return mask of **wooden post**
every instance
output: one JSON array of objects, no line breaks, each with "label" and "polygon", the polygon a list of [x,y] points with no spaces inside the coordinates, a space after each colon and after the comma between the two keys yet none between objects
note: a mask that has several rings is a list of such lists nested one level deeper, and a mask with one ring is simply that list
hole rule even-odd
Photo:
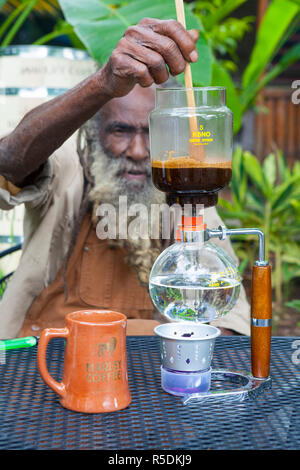
[{"label": "wooden post", "polygon": [[251,351],[252,373],[254,377],[263,379],[269,377],[271,344],[271,335],[272,303],[271,280],[271,269],[269,265],[265,266],[254,266],[252,274],[252,288],[251,311]]}]

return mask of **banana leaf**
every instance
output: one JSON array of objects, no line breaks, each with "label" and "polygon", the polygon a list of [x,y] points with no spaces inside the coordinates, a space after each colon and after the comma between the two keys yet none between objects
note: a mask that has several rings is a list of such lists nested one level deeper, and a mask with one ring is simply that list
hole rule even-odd
[{"label": "banana leaf", "polygon": [[[111,5],[119,5],[125,2],[121,0],[112,1],[108,0],[86,0],[82,1],[66,0],[60,0],[59,3],[64,13],[65,18],[69,22],[74,26],[87,22],[91,21],[92,22],[112,15],[116,9]],[[130,3],[131,0],[126,3]]]}]

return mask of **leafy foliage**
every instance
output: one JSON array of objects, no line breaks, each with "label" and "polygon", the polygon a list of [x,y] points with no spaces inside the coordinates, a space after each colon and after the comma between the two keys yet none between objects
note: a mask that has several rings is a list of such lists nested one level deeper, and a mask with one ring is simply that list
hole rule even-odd
[{"label": "leafy foliage", "polygon": [[299,311],[300,314],[300,300],[292,300],[294,301],[287,302],[285,305],[289,307],[291,307]]},{"label": "leafy foliage", "polygon": [[[229,72],[233,72],[237,70],[238,58],[236,52],[238,44],[243,38],[245,34],[251,30],[252,24],[255,20],[255,16],[247,16],[242,18],[228,17],[229,14],[248,0],[218,0],[206,1],[200,0],[195,3],[193,11],[195,15],[202,19],[203,25],[209,41],[213,50],[220,61],[221,65]],[[232,60],[223,60],[221,56],[229,55]]]},{"label": "leafy foliage", "polygon": [[[38,4],[35,7],[35,11],[37,11],[43,14],[45,14],[56,15],[60,10],[59,5],[57,0],[39,0]],[[3,12],[9,14],[22,4],[24,4],[24,0],[0,0],[0,7],[1,9],[3,5]]]}]

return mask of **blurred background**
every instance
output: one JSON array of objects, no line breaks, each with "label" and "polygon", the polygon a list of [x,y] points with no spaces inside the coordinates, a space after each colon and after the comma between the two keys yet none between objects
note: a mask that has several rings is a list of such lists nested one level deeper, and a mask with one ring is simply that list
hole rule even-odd
[{"label": "blurred background", "polygon": [[[230,188],[222,193],[217,209],[228,227],[258,227],[265,231],[267,253],[272,266],[274,334],[300,336],[300,74],[300,0],[199,0],[185,2],[187,28],[196,28],[201,32],[198,44],[199,61],[192,66],[194,86],[222,85],[227,87],[227,102],[234,114],[234,144],[233,175]],[[129,25],[135,24],[145,16],[163,19],[176,18],[174,0],[55,0],[0,0],[0,136],[9,133],[30,109],[72,87],[94,71],[96,66],[105,63],[114,47]],[[22,242],[24,207],[8,212],[0,211],[0,253]],[[257,251],[256,240],[234,240],[234,247],[240,261],[239,267],[247,293],[251,287],[251,267]],[[1,279],[15,270],[21,253],[21,249],[0,259],[0,298],[1,294]]]}]

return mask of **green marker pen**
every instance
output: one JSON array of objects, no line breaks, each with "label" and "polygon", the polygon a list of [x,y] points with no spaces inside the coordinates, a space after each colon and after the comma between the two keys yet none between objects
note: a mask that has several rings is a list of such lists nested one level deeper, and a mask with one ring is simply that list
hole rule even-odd
[{"label": "green marker pen", "polygon": [[31,347],[36,345],[38,341],[38,337],[32,336],[28,336],[30,337],[16,338],[12,339],[0,340],[0,351],[7,350],[22,348]]}]

